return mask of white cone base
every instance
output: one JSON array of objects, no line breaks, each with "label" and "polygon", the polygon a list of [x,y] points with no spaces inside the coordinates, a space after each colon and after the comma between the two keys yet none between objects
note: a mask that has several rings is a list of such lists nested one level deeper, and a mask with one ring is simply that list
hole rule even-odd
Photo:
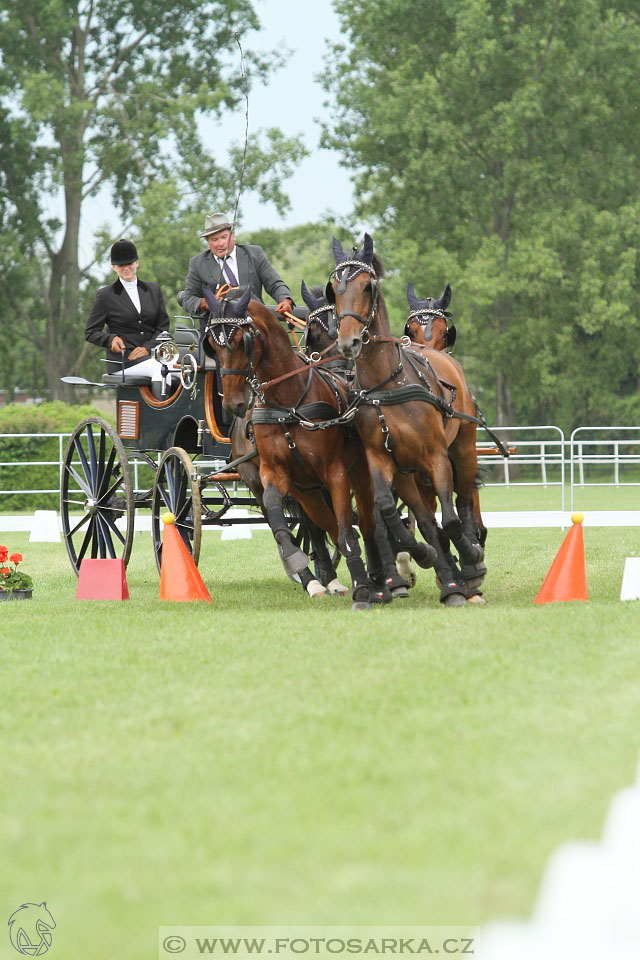
[{"label": "white cone base", "polygon": [[58,517],[56,510],[35,510],[33,518],[29,542],[60,542],[60,535]]},{"label": "white cone base", "polygon": [[621,601],[640,599],[640,557],[626,557],[620,597]]}]

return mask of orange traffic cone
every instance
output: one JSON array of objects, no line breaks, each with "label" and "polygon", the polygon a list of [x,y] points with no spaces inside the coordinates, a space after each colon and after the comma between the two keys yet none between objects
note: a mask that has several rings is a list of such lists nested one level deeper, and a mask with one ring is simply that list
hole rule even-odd
[{"label": "orange traffic cone", "polygon": [[571,518],[572,526],[567,533],[535,599],[535,604],[580,600],[588,601],[582,525],[583,519],[582,513],[574,513]]},{"label": "orange traffic cone", "polygon": [[185,602],[198,600],[213,601],[204,584],[193,559],[175,526],[175,516],[168,512],[161,517],[164,523],[160,583],[160,600]]}]

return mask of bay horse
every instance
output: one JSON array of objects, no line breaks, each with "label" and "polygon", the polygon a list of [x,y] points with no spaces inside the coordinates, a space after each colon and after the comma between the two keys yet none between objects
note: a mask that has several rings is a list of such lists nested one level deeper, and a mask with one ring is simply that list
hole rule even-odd
[{"label": "bay horse", "polygon": [[416,297],[413,283],[407,282],[407,298],[410,308],[410,312],[404,327],[404,333],[413,342],[422,344],[433,349],[442,351],[454,346],[458,332],[454,324],[447,324],[452,315],[447,311],[452,296],[451,285],[447,284],[441,296],[436,300],[432,298],[420,299]]},{"label": "bay horse", "polygon": [[[339,349],[345,357],[355,359],[357,379],[355,390],[360,403],[355,423],[364,444],[377,502],[386,523],[396,511],[392,487],[413,512],[422,536],[437,552],[435,567],[440,584],[441,601],[449,606],[465,604],[468,592],[465,580],[484,576],[482,536],[474,509],[477,469],[475,404],[459,364],[445,353],[422,347],[406,348],[391,333],[387,310],[379,281],[384,269],[374,252],[372,238],[365,233],[363,249],[346,254],[337,240],[332,241],[336,263],[326,288],[327,297],[335,306]],[[452,565],[436,526],[434,494],[441,503],[443,541],[451,540],[459,553],[462,573]],[[412,554],[416,539],[407,531],[413,542],[408,551]],[[455,468],[456,510],[453,504]]]},{"label": "bay horse", "polygon": [[[326,300],[324,287],[318,286],[309,289],[303,279],[301,285],[301,295],[309,311],[304,338],[304,351],[312,362],[322,361],[325,368],[330,368],[334,375],[344,378],[345,389],[349,388],[354,375],[353,362],[345,359],[337,348],[337,334],[335,330],[335,307]],[[387,586],[394,600],[409,597],[409,587],[415,585],[415,574],[408,566],[408,557],[405,563],[405,571],[401,573],[398,568],[397,556],[399,548],[395,540],[388,535],[379,510],[374,503],[375,534],[382,566],[379,571],[372,570],[370,561],[369,574],[378,586]],[[353,442],[357,437],[353,424],[345,426],[347,433],[347,439]]]},{"label": "bay horse", "polygon": [[372,603],[389,599],[369,580],[352,523],[351,490],[353,486],[367,554],[379,558],[373,514],[373,491],[365,459],[347,452],[338,416],[347,408],[346,395],[336,380],[308,364],[292,350],[288,336],[270,310],[258,301],[250,301],[250,288],[237,300],[217,299],[203,290],[212,316],[207,332],[220,361],[224,407],[235,415],[242,418],[255,400],[252,423],[260,460],[259,470],[266,516],[279,548],[280,559],[290,576],[307,567],[309,560],[292,539],[282,504],[287,495],[296,498],[312,521],[331,536],[345,558],[352,581],[353,610],[371,609]]},{"label": "bay horse", "polygon": [[[315,574],[307,567],[298,571],[297,575],[303,588],[311,598],[320,598],[330,594],[340,595],[349,592],[338,579],[335,568],[328,549],[324,533],[305,515],[303,510],[299,507],[302,522],[308,532],[312,547],[316,570]],[[253,437],[252,412],[250,409],[243,418],[234,417],[230,431],[232,461],[240,460],[235,465],[236,470],[257,501],[263,514],[266,518],[263,500],[263,489],[260,477],[257,448]]]}]

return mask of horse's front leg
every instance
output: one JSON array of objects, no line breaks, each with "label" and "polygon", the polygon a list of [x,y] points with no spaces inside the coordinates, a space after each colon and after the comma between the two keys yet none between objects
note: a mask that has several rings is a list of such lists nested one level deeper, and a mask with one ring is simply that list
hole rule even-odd
[{"label": "horse's front leg", "polygon": [[444,533],[454,544],[458,552],[462,565],[474,565],[480,563],[483,557],[483,550],[479,543],[471,541],[464,530],[462,522],[453,505],[453,474],[450,460],[446,453],[435,453],[430,456],[427,471],[441,505],[442,515],[442,528]]},{"label": "horse's front leg", "polygon": [[284,498],[289,491],[290,485],[290,478],[285,466],[268,463],[263,455],[261,460],[260,471],[260,477],[263,487],[263,498],[264,512],[278,547],[280,558],[286,573],[292,577],[305,569],[309,563],[309,558],[294,542],[284,511]]},{"label": "horse's front leg", "polygon": [[326,476],[325,481],[330,492],[334,513],[338,527],[338,536],[337,543],[341,553],[344,557],[352,580],[352,610],[371,610],[371,603],[383,600],[383,594],[378,592],[375,586],[369,579],[361,553],[357,536],[352,524],[351,489],[347,472],[343,465],[338,466],[335,460]]},{"label": "horse's front leg", "polygon": [[314,564],[318,580],[325,586],[330,594],[341,595],[348,593],[348,588],[340,582],[328,548],[325,533],[315,522],[309,519],[309,533],[313,550]]},{"label": "horse's front leg", "polygon": [[436,552],[430,544],[417,541],[409,529],[403,523],[397,508],[392,486],[396,465],[390,457],[377,451],[367,448],[367,458],[373,485],[373,494],[376,507],[389,531],[402,550],[408,552],[417,563],[424,568],[432,568],[436,560]]},{"label": "horse's front leg", "polygon": [[382,591],[384,603],[393,599],[409,597],[409,583],[397,573],[396,558],[388,539],[386,527],[379,509],[374,503],[373,488],[365,456],[356,456],[348,471],[356,500],[360,528],[364,541],[368,573],[379,591]]}]

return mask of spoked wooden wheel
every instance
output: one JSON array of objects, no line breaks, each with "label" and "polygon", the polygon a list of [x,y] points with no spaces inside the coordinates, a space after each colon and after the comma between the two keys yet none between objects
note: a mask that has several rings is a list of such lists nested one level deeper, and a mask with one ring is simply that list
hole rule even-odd
[{"label": "spoked wooden wheel", "polygon": [[152,531],[156,561],[159,571],[161,567],[162,549],[162,515],[168,511],[175,516],[175,526],[197,565],[201,540],[202,516],[201,496],[196,473],[191,459],[184,449],[177,447],[171,447],[165,451],[159,463],[152,493]]},{"label": "spoked wooden wheel", "polygon": [[60,507],[65,544],[74,570],[78,575],[82,559],[122,559],[126,567],[130,556],[134,530],[134,496],[130,470],[124,446],[112,426],[101,418],[88,418],[77,426],[69,441],[62,466]]}]

